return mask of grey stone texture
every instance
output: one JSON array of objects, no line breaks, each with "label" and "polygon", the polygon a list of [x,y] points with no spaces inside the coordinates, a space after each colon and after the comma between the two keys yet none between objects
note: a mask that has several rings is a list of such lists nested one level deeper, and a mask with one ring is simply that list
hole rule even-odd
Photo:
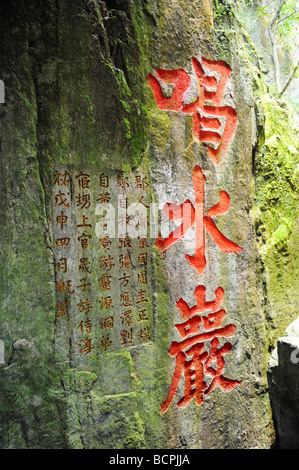
[{"label": "grey stone texture", "polygon": [[[271,351],[288,323],[296,318],[296,287],[293,278],[298,270],[295,208],[298,198],[294,182],[299,175],[295,171],[295,139],[285,124],[290,115],[282,104],[270,99],[262,78],[255,49],[237,18],[228,15],[215,22],[212,0],[182,2],[175,0],[125,0],[121,2],[94,0],[36,1],[3,1],[0,8],[1,46],[1,78],[5,84],[5,103],[0,105],[1,170],[0,203],[1,239],[1,283],[0,338],[5,344],[5,362],[0,364],[0,448],[145,449],[231,449],[270,448],[275,436],[267,384],[267,368]],[[225,190],[231,198],[230,211],[214,220],[220,231],[245,250],[239,253],[222,253],[210,236],[206,234],[207,270],[200,276],[187,261],[184,254],[194,254],[194,230],[161,255],[155,247],[155,238],[149,239],[149,302],[152,331],[151,340],[105,351],[101,349],[99,331],[96,337],[97,347],[90,356],[78,353],[78,326],[73,317],[57,319],[57,303],[63,299],[57,291],[58,282],[55,221],[59,214],[53,211],[53,171],[58,168],[95,169],[93,177],[105,171],[135,176],[141,173],[149,176],[148,197],[162,208],[166,202],[194,201],[192,170],[199,164],[206,178],[205,197],[206,210],[219,202],[219,191]],[[161,415],[160,407],[169,392],[176,361],[168,352],[173,342],[181,340],[175,325],[183,323],[175,302],[182,298],[191,306],[195,305],[194,289],[200,284],[207,288],[207,301],[213,301],[215,291],[220,285],[224,290],[225,325],[234,324],[237,330],[230,339],[231,351],[225,357],[224,377],[242,382],[226,394],[218,385],[198,406],[193,399],[186,408],[178,408],[177,403],[184,393],[183,379],[167,412]],[[170,70],[182,68],[192,76],[192,57],[226,61],[233,71],[221,104],[236,109],[238,121],[235,136],[221,165],[215,167],[204,144],[193,139],[191,116],[159,110],[146,76],[159,68]],[[274,125],[278,147],[267,146],[267,140],[273,133]],[[98,330],[101,313],[99,309],[94,317]],[[161,212],[161,222],[171,225]],[[75,261],[75,250],[68,255]],[[133,258],[139,255],[134,247]]]}]

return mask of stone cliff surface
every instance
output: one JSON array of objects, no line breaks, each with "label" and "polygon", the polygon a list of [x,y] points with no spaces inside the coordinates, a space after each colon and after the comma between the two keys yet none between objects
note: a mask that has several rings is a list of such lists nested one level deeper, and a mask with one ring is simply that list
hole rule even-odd
[{"label": "stone cliff surface", "polygon": [[[0,337],[5,347],[5,360],[0,365],[0,447],[5,448],[191,449],[230,448],[270,448],[275,438],[267,381],[268,361],[277,341],[291,321],[296,320],[298,297],[298,138],[287,103],[273,99],[264,80],[259,55],[237,11],[214,17],[213,1],[98,0],[3,2],[0,8],[1,48],[1,78],[5,84],[5,103],[0,105],[1,131],[1,284]],[[229,194],[230,207],[223,216],[213,218],[219,230],[244,251],[230,253],[222,252],[211,235],[206,233],[206,268],[201,274],[189,263],[184,254],[194,255],[194,230],[161,254],[155,245],[155,237],[148,238],[145,257],[137,246],[122,248],[111,245],[110,256],[121,263],[120,278],[115,266],[111,272],[112,291],[105,294],[116,303],[126,290],[125,276],[130,257],[134,310],[127,297],[113,316],[115,339],[110,345],[112,331],[103,294],[107,285],[99,283],[98,261],[108,260],[107,251],[99,249],[94,271],[88,272],[84,247],[70,245],[67,258],[79,263],[80,278],[61,277],[63,255],[59,258],[57,231],[63,228],[65,214],[75,221],[79,204],[89,210],[83,195],[88,180],[75,178],[81,174],[99,180],[100,175],[108,175],[115,186],[135,181],[136,202],[156,202],[161,213],[164,203],[194,202],[193,170],[199,166],[206,178],[204,203],[207,210],[219,202],[220,190]],[[182,379],[169,408],[163,414],[160,409],[169,392],[178,361],[168,353],[173,342],[183,341],[175,327],[184,321],[176,303],[182,298],[190,307],[196,304],[194,292],[198,285],[206,286],[206,301],[214,301],[216,288],[224,288],[225,325],[231,328],[223,375],[238,384],[231,389],[218,385],[200,401],[200,394],[185,407],[178,407],[178,402],[187,392]],[[191,103],[199,93],[193,59],[227,63],[232,70],[220,105],[236,112],[238,123],[220,164],[216,165],[206,144],[194,137],[194,121],[191,114],[159,108],[147,76],[160,69],[171,71],[182,69],[191,79]],[[90,279],[99,288],[89,292],[93,310],[82,312],[89,290],[78,293],[77,280]],[[93,213],[79,212],[86,237],[88,223],[98,221],[92,206]],[[136,339],[132,340],[132,311],[138,316]],[[74,175],[68,186],[54,176],[66,173]],[[174,88],[165,88],[162,96],[169,98]],[[210,366],[218,372],[221,357]],[[147,298],[142,297],[142,283],[146,283]],[[71,208],[62,196],[68,194],[72,203]],[[71,236],[77,241],[79,234],[74,227]],[[199,381],[188,390],[200,390]],[[100,197],[97,187],[89,193]],[[101,197],[107,191],[102,180]],[[139,305],[147,301],[144,311]]]}]

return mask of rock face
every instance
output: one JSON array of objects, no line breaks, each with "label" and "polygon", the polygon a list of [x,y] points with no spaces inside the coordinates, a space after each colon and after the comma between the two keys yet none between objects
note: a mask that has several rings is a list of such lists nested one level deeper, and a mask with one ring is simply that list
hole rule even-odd
[{"label": "rock face", "polygon": [[[296,315],[296,288],[291,276],[298,267],[293,249],[296,245],[295,222],[297,195],[294,188],[296,140],[291,130],[286,131],[279,118],[289,119],[289,111],[268,96],[254,47],[235,16],[224,15],[214,22],[212,1],[141,0],[4,2],[1,7],[1,78],[5,84],[5,104],[1,104],[1,252],[2,258],[0,336],[6,354],[0,365],[1,448],[85,448],[114,449],[269,448],[275,438],[267,384],[267,363],[278,336]],[[184,219],[189,231],[172,244],[169,235],[175,226],[180,226],[181,209],[172,205],[168,213],[162,210],[166,202],[179,205],[187,201]],[[111,218],[130,232],[111,234]],[[149,216],[145,243],[143,215]],[[217,153],[220,138],[222,151]]]},{"label": "rock face", "polygon": [[286,329],[285,336],[278,339],[277,346],[272,355],[269,365],[268,375],[269,391],[275,425],[277,431],[275,445],[276,447],[286,449],[298,449],[299,420],[298,399],[298,365],[299,361],[298,354],[299,349],[298,324],[298,320],[296,320]]}]

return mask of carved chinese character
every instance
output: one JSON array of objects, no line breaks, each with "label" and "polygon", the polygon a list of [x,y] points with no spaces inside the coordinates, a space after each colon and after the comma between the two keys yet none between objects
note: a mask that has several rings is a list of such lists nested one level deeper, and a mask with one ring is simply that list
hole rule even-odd
[{"label": "carved chinese character", "polygon": [[100,269],[111,270],[111,269],[114,265],[113,261],[113,257],[111,255],[105,256],[100,257],[99,262],[99,267]]},{"label": "carved chinese character", "polygon": [[63,227],[66,223],[68,218],[67,217],[62,211],[60,215],[56,217],[56,222],[61,225],[60,226],[60,227],[62,231]]},{"label": "carved chinese character", "polygon": [[71,280],[69,280],[65,282],[61,280],[57,283],[57,290],[59,294],[63,294],[61,293],[66,292],[70,294],[70,295],[74,293],[74,291],[71,291]]},{"label": "carved chinese character", "polygon": [[[182,376],[185,378],[184,389],[184,396],[178,401],[178,406],[182,408],[187,406],[194,397],[196,405],[201,405],[203,401],[203,396],[209,394],[217,384],[225,391],[229,391],[239,385],[240,381],[224,378],[223,373],[225,363],[223,356],[231,351],[231,344],[227,342],[219,349],[219,338],[228,338],[234,335],[236,328],[232,323],[222,327],[222,322],[226,313],[224,309],[216,310],[221,307],[224,295],[223,289],[219,287],[215,292],[216,299],[211,302],[206,302],[205,297],[205,286],[198,286],[195,290],[196,305],[191,307],[181,298],[177,303],[178,308],[185,322],[181,324],[175,325],[182,339],[182,342],[173,342],[169,350],[169,354],[176,359],[176,364],[174,373],[168,396],[161,406],[161,412],[165,413],[168,409],[175,395]],[[212,381],[208,387],[203,377],[205,373],[212,376]],[[210,340],[210,347],[209,352],[205,350],[205,343]],[[210,311],[212,312],[204,316],[198,314]]]},{"label": "carved chinese character", "polygon": [[146,291],[142,289],[140,289],[137,295],[137,299],[136,304],[145,303],[143,302],[148,302],[148,300],[146,298]]},{"label": "carved chinese character", "polygon": [[79,312],[83,312],[87,314],[88,314],[89,310],[92,309],[91,303],[89,299],[84,299],[86,300],[80,300],[79,304],[77,304],[77,305]]},{"label": "carved chinese character", "polygon": [[128,329],[130,330],[125,330],[121,331],[120,335],[121,337],[121,344],[122,346],[126,344],[132,344],[132,328]]},{"label": "carved chinese character", "polygon": [[120,175],[117,175],[116,180],[116,186],[121,188],[125,190],[128,186],[129,188],[128,177],[124,177]]},{"label": "carved chinese character", "polygon": [[149,319],[147,315],[147,313],[145,309],[138,311],[138,322],[145,321],[149,321]]},{"label": "carved chinese character", "polygon": [[147,327],[145,327],[141,330],[138,333],[138,338],[143,342],[151,341],[150,340],[150,329],[147,325]]},{"label": "carved chinese character", "polygon": [[102,247],[103,250],[110,250],[111,241],[107,235],[99,238],[98,244]]},{"label": "carved chinese character", "polygon": [[121,237],[119,239],[120,248],[131,248],[131,239],[128,235],[127,233],[126,235],[123,239],[123,237]]},{"label": "carved chinese character", "polygon": [[88,317],[87,319],[83,321],[83,319],[80,323],[78,327],[78,330],[79,328],[82,334],[84,330],[85,329],[86,334],[90,334],[92,331],[92,323]]},{"label": "carved chinese character", "polygon": [[97,199],[96,200],[96,201],[100,201],[101,204],[107,204],[111,199],[111,194],[110,196],[109,192],[104,192],[106,193],[101,193],[99,194]]},{"label": "carved chinese character", "polygon": [[67,258],[61,258],[57,263],[57,270],[59,271],[63,271],[65,274],[67,271]]},{"label": "carved chinese character", "polygon": [[127,207],[127,196],[122,194],[118,196],[118,207],[122,209],[126,209]]},{"label": "carved chinese character", "polygon": [[79,270],[81,272],[85,272],[89,274],[91,274],[90,268],[89,267],[90,263],[87,258],[84,257],[80,259]]},{"label": "carved chinese character", "polygon": [[[198,83],[198,96],[195,101],[190,103],[186,100],[191,84],[191,80],[188,74],[182,69],[173,70],[173,71],[158,69],[155,71],[157,78],[151,74],[148,75],[148,82],[152,89],[156,101],[159,108],[173,112],[180,112],[192,115],[193,123],[193,135],[196,140],[204,143],[207,147],[209,156],[213,162],[217,165],[221,163],[233,138],[236,129],[237,119],[236,111],[232,107],[226,106],[221,106],[222,100],[226,86],[231,74],[231,69],[224,61],[212,61],[202,57],[201,62],[193,57],[192,62],[193,67]],[[173,89],[170,97],[164,96],[161,85],[163,83],[167,85],[171,85]]]},{"label": "carved chinese character", "polygon": [[138,273],[138,283],[141,284],[147,284],[147,272],[143,270]]},{"label": "carved chinese character", "polygon": [[64,207],[69,208],[69,203],[67,199],[67,196],[69,196],[69,193],[62,193],[59,189],[59,193],[55,195],[55,206],[59,206],[63,205]]},{"label": "carved chinese character", "polygon": [[83,189],[85,188],[89,188],[90,179],[89,181],[90,175],[81,173],[77,175],[75,175],[75,177],[77,180],[79,187],[79,188]]},{"label": "carved chinese character", "polygon": [[79,238],[78,236],[78,241],[79,239],[81,241],[81,245],[82,249],[87,249],[89,245],[88,242],[89,239],[92,239],[92,236],[88,234],[83,233]]},{"label": "carved chinese character", "polygon": [[[119,233],[125,233],[126,231],[126,226],[127,226],[131,225],[131,221],[132,217],[129,214],[125,213],[120,213],[118,216],[118,227]],[[119,238],[119,242],[121,240],[125,240],[125,238]],[[128,239],[130,238],[127,235]]]},{"label": "carved chinese character", "polygon": [[98,278],[99,285],[102,290],[111,290],[111,280],[110,282],[111,277],[110,275],[104,274],[102,276]]},{"label": "carved chinese character", "polygon": [[114,324],[114,321],[112,316],[105,318],[101,318],[99,324],[101,329],[112,329]]},{"label": "carved chinese character", "polygon": [[132,310],[126,310],[120,315],[121,323],[126,326],[130,327],[130,326],[132,323]]},{"label": "carved chinese character", "polygon": [[85,337],[85,339],[80,341],[81,342],[77,345],[80,346],[80,351],[79,349],[80,354],[84,353],[84,355],[87,355],[91,353],[92,349],[94,349],[93,345],[92,347],[92,342],[91,338]]},{"label": "carved chinese character", "polygon": [[92,227],[92,225],[91,224],[87,224],[86,222],[88,219],[89,218],[84,215],[82,215],[82,224],[77,225],[77,227]]},{"label": "carved chinese character", "polygon": [[147,239],[146,238],[138,237],[139,248],[142,249],[146,248],[147,247],[148,247],[147,243]]},{"label": "carved chinese character", "polygon": [[99,177],[99,183],[101,187],[103,187],[108,188],[109,186],[109,177],[106,175],[102,173]]},{"label": "carved chinese character", "polygon": [[120,285],[121,286],[126,287],[128,284],[130,280],[130,275],[128,275],[125,273],[123,273],[123,275],[120,279],[119,277]]},{"label": "carved chinese character", "polygon": [[145,252],[138,254],[138,264],[142,265],[147,266],[147,253]]},{"label": "carved chinese character", "polygon": [[105,309],[109,309],[113,308],[111,295],[106,297],[101,297],[99,301],[101,310]]},{"label": "carved chinese character", "polygon": [[87,286],[90,286],[91,284],[86,282],[87,280],[86,276],[85,278],[81,279],[80,280],[80,281],[82,284],[78,286],[77,287],[77,288],[81,288],[82,291],[86,291]]},{"label": "carved chinese character", "polygon": [[59,247],[68,246],[70,242],[70,238],[66,237],[62,238],[60,238],[55,241],[56,246]]},{"label": "carved chinese character", "polygon": [[220,191],[219,197],[221,201],[207,211],[207,215],[205,215],[204,206],[204,189],[206,179],[200,167],[197,164],[194,168],[192,177],[195,195],[195,207],[189,199],[180,205],[166,203],[163,209],[168,218],[172,220],[183,220],[182,224],[173,231],[169,236],[163,240],[160,233],[156,241],[156,246],[161,253],[170,248],[174,243],[184,237],[188,230],[195,224],[195,255],[191,256],[187,254],[185,255],[190,264],[197,270],[199,274],[202,274],[206,266],[205,249],[205,230],[207,230],[220,250],[225,253],[237,253],[244,250],[240,246],[225,237],[219,230],[212,219],[212,216],[224,215],[229,209],[230,205],[230,196],[224,191]]},{"label": "carved chinese character", "polygon": [[112,343],[111,339],[110,341],[109,333],[107,333],[105,337],[104,335],[101,339],[101,348],[105,351],[107,351],[108,348],[111,347]]},{"label": "carved chinese character", "polygon": [[75,196],[76,202],[76,206],[80,208],[78,209],[89,209],[91,203],[90,198],[90,193],[84,194],[79,193],[79,194]]},{"label": "carved chinese character", "polygon": [[67,316],[68,313],[67,308],[67,307],[70,303],[69,301],[66,301],[62,302],[58,302],[56,306],[57,310],[56,318],[57,317]]},{"label": "carved chinese character", "polygon": [[[147,219],[147,214],[145,213],[139,212],[135,217],[131,216],[132,220],[133,218],[133,223],[128,225],[135,227],[135,229],[143,230],[142,231],[142,233],[146,235],[147,227],[149,224],[148,220]],[[143,207],[145,206],[140,206]]]},{"label": "carved chinese character", "polygon": [[146,176],[142,177],[141,175],[136,175],[135,178],[135,188],[137,189],[141,189],[143,190],[149,186],[149,183],[147,182],[147,178]]},{"label": "carved chinese character", "polygon": [[56,184],[59,186],[69,186],[69,176],[70,176],[68,172],[67,171],[64,173],[60,173],[56,171],[56,177],[54,181],[54,184]]},{"label": "carved chinese character", "polygon": [[130,297],[130,293],[127,291],[123,291],[120,295],[120,302],[121,306],[128,307],[133,305],[133,303]]},{"label": "carved chinese character", "polygon": [[130,269],[131,267],[130,255],[127,253],[125,254],[121,254],[119,257],[120,270],[121,269]]}]

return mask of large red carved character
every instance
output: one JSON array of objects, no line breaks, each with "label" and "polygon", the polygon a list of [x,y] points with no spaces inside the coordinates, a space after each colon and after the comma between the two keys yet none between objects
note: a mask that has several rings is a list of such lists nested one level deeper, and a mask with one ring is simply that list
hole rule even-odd
[{"label": "large red carved character", "polygon": [[236,253],[244,250],[241,247],[227,238],[220,232],[212,218],[214,216],[224,215],[229,209],[230,205],[230,198],[227,192],[220,190],[219,197],[220,201],[208,210],[206,216],[204,208],[204,190],[206,179],[202,171],[200,166],[196,165],[193,170],[192,178],[195,195],[195,205],[192,204],[190,200],[187,200],[181,205],[166,203],[163,208],[165,215],[171,220],[182,220],[182,224],[178,227],[167,237],[163,240],[160,232],[155,244],[159,251],[163,252],[170,248],[174,243],[184,237],[188,230],[195,224],[195,255],[191,256],[185,253],[186,258],[189,262],[197,271],[201,275],[206,267],[205,248],[205,228],[212,237],[215,243],[223,253]]},{"label": "large red carved character", "polygon": [[[184,323],[175,325],[182,339],[181,343],[173,342],[169,350],[169,354],[176,359],[175,371],[166,400],[162,401],[161,410],[162,415],[167,411],[176,393],[182,376],[184,376],[184,394],[178,403],[178,407],[183,408],[187,406],[194,397],[197,406],[203,404],[203,396],[209,394],[217,385],[226,393],[239,385],[240,381],[229,379],[223,376],[225,364],[223,356],[227,354],[231,351],[231,343],[227,342],[219,348],[219,338],[228,338],[233,336],[236,330],[235,325],[229,324],[223,327],[222,322],[226,314],[225,309],[216,310],[221,307],[224,296],[224,290],[219,286],[215,292],[216,299],[211,302],[206,302],[205,297],[206,290],[204,286],[200,285],[195,290],[196,305],[191,307],[181,298],[177,303],[177,307],[185,321]],[[208,387],[204,379],[204,374],[210,375],[213,379]],[[205,351],[205,342],[210,341],[210,345],[209,352]],[[212,312],[205,316],[197,315],[200,313],[211,311]],[[203,328],[201,332],[201,324]]]},{"label": "large red carved character", "polygon": [[[155,69],[156,77],[149,73],[147,80],[152,89],[158,107],[163,110],[175,112],[180,112],[191,115],[193,120],[193,135],[195,139],[207,145],[208,153],[212,161],[217,165],[221,163],[233,138],[236,129],[237,121],[237,115],[235,110],[229,106],[221,106],[222,100],[227,83],[231,75],[231,69],[224,61],[212,61],[201,57],[201,63],[193,56],[192,63],[198,83],[198,97],[194,102],[190,103],[185,102],[186,97],[190,89],[191,84],[191,80],[186,71],[182,69],[173,70]],[[164,84],[169,85],[173,88],[171,96],[165,96],[163,89]]]}]

